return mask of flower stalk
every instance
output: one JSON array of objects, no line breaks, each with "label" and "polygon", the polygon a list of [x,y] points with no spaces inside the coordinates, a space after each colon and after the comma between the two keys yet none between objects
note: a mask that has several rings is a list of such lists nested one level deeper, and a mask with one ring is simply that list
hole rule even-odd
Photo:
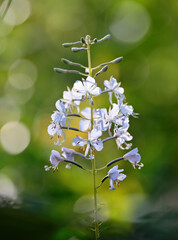
[{"label": "flower stalk", "polygon": [[[65,140],[65,130],[71,130],[77,133],[76,134],[71,144],[75,147],[80,147],[83,151],[78,152],[73,149],[71,149],[64,147],[61,148],[61,153],[55,150],[51,151],[50,161],[51,166],[45,166],[46,171],[52,170],[54,172],[58,169],[58,165],[63,162],[67,163],[66,168],[69,169],[74,165],[80,169],[88,171],[92,173],[94,204],[94,222],[95,240],[99,239],[100,235],[99,227],[97,197],[97,190],[106,180],[109,181],[109,190],[114,190],[116,189],[115,185],[119,186],[120,182],[126,178],[126,175],[123,173],[124,169],[119,169],[117,165],[111,168],[103,178],[98,186],[97,185],[96,176],[97,172],[107,169],[110,166],[120,162],[121,160],[130,162],[134,169],[140,169],[144,166],[140,162],[141,158],[137,148],[133,149],[121,157],[116,156],[114,160],[108,160],[108,163],[98,169],[96,166],[95,152],[103,150],[104,147],[107,146],[106,142],[112,140],[117,144],[118,149],[126,150],[130,148],[132,144],[128,143],[133,138],[128,131],[129,127],[129,117],[131,116],[135,117],[136,115],[132,106],[127,104],[125,101],[124,89],[120,85],[115,78],[111,76],[110,80],[105,80],[103,81],[105,88],[102,90],[98,87],[95,79],[98,75],[107,71],[109,65],[120,63],[123,58],[121,57],[116,58],[112,61],[103,63],[96,67],[91,65],[91,51],[90,49],[93,44],[99,43],[109,39],[111,35],[107,35],[99,40],[96,38],[92,39],[88,34],[85,38],[81,37],[80,41],[62,44],[65,47],[72,47],[71,50],[76,53],[86,49],[88,61],[88,67],[83,66],[82,64],[73,62],[62,57],[62,62],[69,66],[74,66],[84,68],[85,74],[76,70],[71,70],[58,68],[54,68],[55,71],[59,73],[69,73],[78,74],[87,77],[76,81],[71,90],[68,86],[66,91],[63,92],[63,97],[55,103],[56,109],[51,116],[51,122],[48,128],[48,132],[51,137],[52,138],[57,135],[57,141],[56,145],[60,146]],[[108,94],[110,106],[109,109],[103,108],[95,109],[94,101],[95,97],[105,94]],[[85,168],[84,166],[75,161],[77,157],[81,157],[84,160],[91,160],[91,165],[90,169]],[[73,119],[78,119],[79,128],[73,127],[70,125]],[[91,105],[81,110],[81,102],[84,102]],[[103,132],[107,132],[108,136],[104,139],[101,139]],[[97,68],[101,68],[97,73],[93,73]],[[84,138],[81,137],[81,133],[86,133]],[[79,44],[81,44],[81,47],[73,47]],[[77,110],[76,114],[73,109]],[[115,99],[113,104],[113,98]]]},{"label": "flower stalk", "polygon": [[[97,240],[99,237],[99,229],[98,220],[97,203],[97,194],[96,177],[96,170],[95,155],[92,160],[92,166],[93,182],[94,201],[94,221],[95,229],[94,227],[95,233],[95,239]],[[86,37],[87,50],[88,60],[88,66],[89,76],[93,77],[92,76],[92,72],[91,61],[90,44],[90,37],[88,34]],[[93,101],[91,97],[91,132],[93,128]]]}]

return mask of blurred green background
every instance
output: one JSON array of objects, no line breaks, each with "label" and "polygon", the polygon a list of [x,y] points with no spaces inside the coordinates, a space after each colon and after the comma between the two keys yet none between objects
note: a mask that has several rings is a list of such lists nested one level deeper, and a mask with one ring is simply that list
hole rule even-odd
[{"label": "blurred green background", "polygon": [[[92,38],[100,38],[109,33],[112,40],[92,46],[92,60],[93,66],[120,56],[124,56],[124,61],[117,65],[110,66],[107,72],[97,78],[98,86],[103,87],[103,81],[112,75],[122,83],[128,103],[134,106],[134,110],[140,114],[138,119],[131,118],[130,132],[133,136],[133,147],[138,147],[145,167],[140,171],[135,171],[127,161],[118,165],[124,168],[127,178],[116,191],[109,191],[107,180],[98,191],[100,202],[100,219],[103,223],[101,227],[101,239],[144,240],[178,240],[178,203],[177,124],[177,116],[178,104],[177,98],[178,64],[178,1],[128,0],[116,1],[100,0],[45,0],[41,1],[29,0],[13,0],[4,19],[0,23],[0,165],[0,231],[1,239],[36,239],[63,240],[93,239],[93,234],[90,230],[92,204],[91,200],[92,190],[92,176],[74,166],[69,170],[62,164],[58,173],[45,172],[44,167],[47,163],[52,149],[60,150],[47,135],[47,127],[50,121],[50,116],[55,109],[55,103],[62,95],[67,86],[72,87],[75,80],[80,79],[77,75],[60,75],[52,71],[54,67],[67,67],[59,61],[62,57],[87,65],[86,52],[72,53],[69,49],[65,49],[60,45],[64,42],[76,41],[90,33]],[[109,161],[123,155],[127,151],[118,151],[114,141],[106,144],[104,150],[96,155],[98,166],[102,166]],[[108,96],[100,98],[99,105],[108,106]],[[98,184],[107,171],[104,171],[97,176]],[[1,1],[1,14],[8,1]],[[64,145],[69,147],[73,136],[69,135],[69,141]],[[84,165],[83,160],[78,161]]]}]

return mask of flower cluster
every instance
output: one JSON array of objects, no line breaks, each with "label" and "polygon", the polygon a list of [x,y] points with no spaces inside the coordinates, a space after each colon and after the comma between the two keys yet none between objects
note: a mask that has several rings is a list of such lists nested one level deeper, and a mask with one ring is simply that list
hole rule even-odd
[{"label": "flower cluster", "polygon": [[[124,90],[113,76],[108,80],[104,80],[104,89],[99,88],[94,78],[89,75],[85,80],[83,77],[81,81],[77,80],[74,84],[71,90],[68,87],[68,91],[64,91],[63,98],[56,102],[56,110],[51,116],[52,121],[48,127],[48,132],[50,136],[57,135],[58,140],[56,144],[60,146],[60,139],[64,136],[65,141],[65,135],[64,130],[75,130],[79,133],[73,138],[72,146],[77,147],[81,147],[83,151],[83,157],[87,159],[93,159],[95,150],[100,151],[102,150],[105,142],[114,138],[119,149],[131,149],[131,143],[129,143],[133,138],[128,131],[129,127],[129,117],[131,116],[135,117],[136,115],[133,111],[133,107],[125,102]],[[74,160],[74,155],[81,155],[74,150],[63,147],[61,149],[63,158],[58,151],[52,150],[51,157],[50,156],[51,167],[44,166],[46,170],[58,168],[58,164],[65,159],[72,161],[65,166],[70,169],[71,164]],[[116,189],[112,186],[116,179],[116,181],[118,186],[119,181],[124,180],[126,176],[122,173],[123,169],[119,170],[117,165],[108,172],[108,176],[110,180],[110,190]],[[130,161],[135,169],[138,165],[138,170],[144,165],[140,163],[141,158],[137,148],[136,148],[123,156],[123,159]],[[94,109],[93,103],[94,97],[98,96],[105,93],[108,94],[110,105],[109,109],[101,108]],[[78,128],[71,128],[71,122],[74,117],[80,117]],[[82,101],[87,102],[90,106],[85,107],[84,109],[80,109],[80,105]],[[104,131],[108,131],[109,138],[101,140]],[[85,139],[79,135],[80,132],[87,132],[88,137]],[[77,111],[77,114],[72,112]]]}]

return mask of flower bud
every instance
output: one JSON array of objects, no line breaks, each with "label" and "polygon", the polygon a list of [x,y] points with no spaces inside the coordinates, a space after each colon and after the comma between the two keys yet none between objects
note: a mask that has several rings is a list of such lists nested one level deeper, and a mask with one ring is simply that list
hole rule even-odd
[{"label": "flower bud", "polygon": [[70,49],[73,51],[71,52],[78,52],[82,50],[88,50],[86,48],[82,47],[80,48],[74,47]]},{"label": "flower bud", "polygon": [[118,57],[120,58],[117,58],[109,62],[107,62],[99,65],[102,66],[103,66],[111,64],[115,64],[121,62],[123,59],[123,57]]},{"label": "flower bud", "polygon": [[114,65],[114,63],[118,63],[122,61],[123,59],[123,57],[119,57],[117,58],[112,61],[111,61]]},{"label": "flower bud", "polygon": [[64,69],[58,68],[54,68],[53,70],[58,73],[66,73],[66,70]]},{"label": "flower bud", "polygon": [[66,48],[73,46],[73,43],[63,43],[62,46]]},{"label": "flower bud", "polygon": [[80,39],[83,44],[85,44],[85,40],[84,37],[80,37],[82,38]]},{"label": "flower bud", "polygon": [[64,58],[62,58],[61,61],[66,64],[68,65],[72,64],[70,63],[72,62]]},{"label": "flower bud", "polygon": [[75,66],[82,67],[82,65],[78,63],[73,62],[64,58],[62,58],[61,61],[66,64],[68,65],[72,65]]},{"label": "flower bud", "polygon": [[78,42],[65,43],[62,44],[62,46],[67,48],[77,44],[83,43],[80,41],[76,41]]},{"label": "flower bud", "polygon": [[109,34],[107,34],[107,35],[97,41],[97,42],[101,42],[109,39],[111,35]]},{"label": "flower bud", "polygon": [[95,43],[97,43],[98,39],[96,38],[94,38],[93,41]]},{"label": "flower bud", "polygon": [[107,65],[105,66],[99,71],[95,74],[95,77],[100,74],[107,71],[108,70],[108,66]]},{"label": "flower bud", "polygon": [[58,73],[65,73],[63,74],[70,73],[77,74],[81,74],[79,71],[75,70],[70,70],[58,68],[54,68],[54,71]]}]

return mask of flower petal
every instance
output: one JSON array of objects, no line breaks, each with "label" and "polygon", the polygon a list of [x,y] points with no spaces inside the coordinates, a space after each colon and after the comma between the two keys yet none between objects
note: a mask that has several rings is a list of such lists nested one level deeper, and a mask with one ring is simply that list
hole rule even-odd
[{"label": "flower petal", "polygon": [[101,93],[101,89],[98,87],[96,87],[90,91],[91,94],[95,96],[99,95]]},{"label": "flower petal", "polygon": [[91,119],[91,108],[89,107],[87,107],[81,111],[81,113],[85,118],[90,119]]},{"label": "flower petal", "polygon": [[97,130],[95,127],[91,132],[89,137],[90,141],[94,140],[98,138],[102,135],[102,131],[101,130]]},{"label": "flower petal", "polygon": [[89,128],[90,124],[90,120],[81,119],[79,122],[80,129],[81,131],[85,131]]},{"label": "flower petal", "polygon": [[82,147],[86,145],[87,144],[87,140],[84,139],[78,136],[74,138],[73,139],[72,145],[75,146],[82,146]]},{"label": "flower petal", "polygon": [[122,181],[127,177],[126,175],[121,173],[121,175],[120,173],[118,177],[117,180]]},{"label": "flower petal", "polygon": [[98,140],[91,142],[91,144],[97,151],[101,151],[103,148],[103,142],[101,140]]},{"label": "flower petal", "polygon": [[51,165],[57,167],[55,166],[59,166],[57,165],[64,160],[61,156],[59,152],[55,150],[52,150],[51,152],[50,159]]}]

